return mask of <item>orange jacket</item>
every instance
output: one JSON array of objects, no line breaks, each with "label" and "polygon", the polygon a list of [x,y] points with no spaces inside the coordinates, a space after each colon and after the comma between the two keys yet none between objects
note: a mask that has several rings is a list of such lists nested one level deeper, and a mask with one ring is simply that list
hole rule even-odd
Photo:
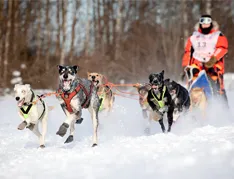
[{"label": "orange jacket", "polygon": [[[228,50],[228,42],[226,37],[221,33],[220,33],[215,47],[216,47],[215,51],[213,55],[218,60],[216,64],[222,67],[221,71],[224,73],[224,56],[227,54]],[[193,36],[190,36],[186,44],[184,54],[182,63],[182,67],[193,64],[196,59],[193,58],[193,55],[194,49],[192,45],[192,43],[190,39]],[[218,31],[213,28],[210,33],[210,34],[215,32]],[[198,32],[201,32],[200,28],[199,30],[198,28]]]}]

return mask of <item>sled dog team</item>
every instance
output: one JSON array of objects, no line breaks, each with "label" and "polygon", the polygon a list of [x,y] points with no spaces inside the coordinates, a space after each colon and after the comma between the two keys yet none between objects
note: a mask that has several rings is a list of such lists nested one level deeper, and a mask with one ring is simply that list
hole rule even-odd
[{"label": "sled dog team", "polygon": [[[92,147],[97,146],[98,142],[97,129],[98,131],[98,113],[103,110],[110,112],[112,110],[115,97],[110,87],[106,83],[106,79],[104,75],[96,73],[88,73],[88,79],[80,78],[77,74],[78,70],[78,66],[58,66],[58,70],[60,82],[57,92],[57,98],[66,116],[66,118],[61,125],[56,133],[58,135],[62,137],[66,134],[68,129],[70,129],[68,138],[64,142],[69,143],[73,141],[76,123],[80,124],[83,120],[82,115],[82,108],[88,109],[91,116],[93,127]],[[139,102],[142,109],[143,117],[148,119],[148,126],[145,131],[149,133],[150,120],[158,121],[163,132],[170,132],[174,121],[178,118],[178,114],[185,113],[192,108],[197,107],[204,111],[206,100],[203,90],[194,88],[189,95],[188,91],[182,86],[174,81],[170,81],[170,79],[164,79],[164,71],[149,75],[149,83],[144,85],[140,84],[135,85],[139,94]],[[40,148],[45,148],[45,137],[47,129],[48,112],[54,108],[48,106],[41,98],[41,96],[36,95],[29,84],[22,85],[16,84],[14,88],[15,96],[19,111],[19,115],[23,122],[19,124],[18,129],[22,130],[26,128],[30,129],[39,139]],[[168,121],[168,126],[166,130],[163,121],[163,117],[165,113]],[[38,123],[41,122],[42,129],[40,133]]]}]

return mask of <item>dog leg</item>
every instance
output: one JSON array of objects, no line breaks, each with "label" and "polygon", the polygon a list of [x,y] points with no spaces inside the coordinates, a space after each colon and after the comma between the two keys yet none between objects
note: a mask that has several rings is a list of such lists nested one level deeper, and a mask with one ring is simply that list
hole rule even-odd
[{"label": "dog leg", "polygon": [[[146,127],[144,131],[144,132],[146,135],[150,135],[150,132],[151,120],[153,120],[153,114],[151,113],[150,112],[149,117],[147,116],[147,120],[148,118],[147,122]],[[145,110],[143,110],[141,111],[146,113],[146,115],[147,115],[147,111]]]},{"label": "dog leg", "polygon": [[38,127],[38,123],[34,126],[33,130],[32,128],[30,129],[39,139],[40,148],[45,148],[45,144],[42,136],[40,132],[39,131]]},{"label": "dog leg", "polygon": [[45,147],[44,143],[45,145],[45,136],[47,132],[47,124],[48,116],[47,111],[44,117],[43,116],[41,123],[42,121],[42,132],[41,136],[40,143],[44,144],[40,146],[40,148],[44,148]]},{"label": "dog leg", "polygon": [[97,136],[98,122],[98,111],[93,110],[92,120],[93,124],[93,143],[92,147],[98,146],[97,145]]},{"label": "dog leg", "polygon": [[93,108],[91,105],[88,109],[91,115],[93,126],[93,143],[92,147],[98,146],[97,145],[97,136],[98,122],[98,108],[99,110],[98,106],[96,109],[93,109]]},{"label": "dog leg", "polygon": [[72,113],[72,115],[68,115],[66,120],[64,122],[60,127],[56,134],[62,137],[67,133],[67,129],[68,129],[71,123],[76,117],[76,115],[75,117]]},{"label": "dog leg", "polygon": [[163,121],[163,116],[159,121],[159,123],[161,127],[163,134],[165,131],[165,127]]},{"label": "dog leg", "polygon": [[69,143],[72,142],[74,137],[73,138],[75,129],[75,124],[76,120],[73,120],[70,126],[70,134],[66,140],[65,143]]},{"label": "dog leg", "polygon": [[77,119],[75,123],[77,124],[81,124],[83,122],[83,118],[81,117],[82,115],[82,110],[81,110],[75,115],[77,115]]},{"label": "dog leg", "polygon": [[169,108],[168,113],[167,111],[168,124],[168,128],[167,132],[170,132],[171,131],[171,127],[173,123],[173,113],[174,109],[173,108]]}]

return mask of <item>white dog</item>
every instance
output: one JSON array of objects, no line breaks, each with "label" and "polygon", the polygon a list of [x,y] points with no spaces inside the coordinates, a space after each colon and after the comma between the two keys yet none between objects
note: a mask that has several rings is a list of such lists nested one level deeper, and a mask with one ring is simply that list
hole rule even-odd
[{"label": "white dog", "polygon": [[[40,148],[44,148],[45,146],[45,137],[47,130],[48,109],[48,108],[44,101],[37,96],[32,90],[29,84],[22,85],[18,84],[16,84],[14,88],[15,96],[16,101],[18,101],[19,116],[22,118],[23,122],[18,126],[18,130],[23,130],[25,127],[28,128],[39,138]],[[40,121],[42,125],[42,131],[40,134],[38,127],[39,121]]]}]

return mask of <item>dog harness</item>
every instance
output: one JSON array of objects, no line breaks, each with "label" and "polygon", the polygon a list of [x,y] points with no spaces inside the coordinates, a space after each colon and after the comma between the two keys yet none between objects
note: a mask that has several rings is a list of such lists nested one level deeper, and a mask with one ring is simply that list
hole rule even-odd
[{"label": "dog harness", "polygon": [[163,88],[163,92],[162,90],[161,96],[155,95],[154,94],[152,90],[151,91],[152,96],[154,97],[154,101],[156,101],[160,108],[163,108],[165,105],[165,103],[163,99],[164,99],[164,96],[166,91],[166,87],[164,84]]},{"label": "dog harness", "polygon": [[[31,98],[30,103],[28,106],[27,104],[20,108],[20,111],[22,115],[24,118],[25,119],[27,119],[29,117],[29,113],[30,111],[34,106],[32,103],[35,97],[35,93],[34,95],[33,91],[30,92],[32,92],[32,96]],[[44,101],[39,97],[41,96],[38,96],[43,106],[43,111],[40,117],[39,116],[39,120],[44,116],[45,112],[45,105]]]},{"label": "dog harness", "polygon": [[99,97],[101,104],[99,108],[99,111],[103,110],[103,103],[106,97],[106,94],[104,93],[99,96]]},{"label": "dog harness", "polygon": [[86,108],[88,107],[88,103],[90,100],[90,98],[93,86],[94,86],[92,82],[90,86],[90,91],[88,92],[85,87],[85,86],[80,83],[79,84],[75,89],[75,90],[70,93],[62,92],[62,91],[60,88],[58,91],[61,97],[64,101],[66,106],[66,110],[67,108],[68,112],[73,113],[73,110],[70,103],[71,103],[72,98],[82,89],[84,92],[86,96],[85,102],[82,104],[82,108]]}]

